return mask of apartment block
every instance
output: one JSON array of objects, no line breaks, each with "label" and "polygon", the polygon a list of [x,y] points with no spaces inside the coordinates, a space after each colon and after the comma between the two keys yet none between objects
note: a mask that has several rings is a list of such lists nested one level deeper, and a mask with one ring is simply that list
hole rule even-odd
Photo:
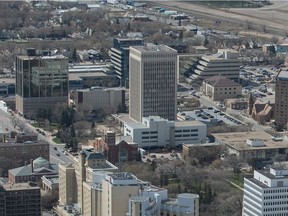
[{"label": "apartment block", "polygon": [[275,122],[277,126],[282,127],[287,126],[288,118],[288,71],[282,71],[277,75],[276,79],[275,92]]},{"label": "apartment block", "polygon": [[207,131],[207,127],[205,124],[198,121],[169,121],[158,116],[152,116],[148,117],[144,117],[141,123],[136,122],[124,123],[124,136],[131,136],[133,141],[137,143],[139,148],[160,147],[171,147],[180,146],[184,143],[191,144],[200,144],[206,142]]},{"label": "apartment block", "polygon": [[35,49],[27,49],[27,55],[21,55],[16,57],[15,68],[16,66],[16,110],[25,116],[29,117],[33,117],[37,111],[41,108],[47,109],[52,108],[58,103],[68,103],[68,58],[61,55],[52,56],[47,52],[38,54]]},{"label": "apartment block", "polygon": [[88,108],[92,110],[97,110],[102,109],[106,111],[104,112],[111,113],[115,113],[117,112],[119,108],[121,108],[125,106],[125,89],[123,88],[108,88],[96,87],[92,87],[89,89],[84,89],[72,91],[70,93],[70,99],[74,102],[72,102],[75,106],[77,110],[82,108],[86,109]]},{"label": "apartment block", "polygon": [[139,38],[130,38],[126,37],[128,38],[114,38],[113,41],[113,46],[111,49],[111,61],[114,66],[115,69],[118,77],[121,81],[121,86],[126,87],[128,87],[129,81],[129,54],[130,52],[129,47],[132,46],[141,46],[145,45],[143,39]]},{"label": "apartment block", "polygon": [[177,79],[176,75],[177,59],[177,51],[167,46],[161,45],[148,44],[144,46],[130,47],[129,74],[129,90],[130,100],[129,113],[131,118],[141,123],[143,117],[153,116],[157,115],[169,120],[175,120],[177,112]]},{"label": "apartment block", "polygon": [[[4,195],[1,199],[0,195],[0,211],[1,215],[6,216],[42,216],[41,207],[41,199],[40,188],[35,185],[28,183],[21,183],[19,184],[8,184],[0,185],[0,194]],[[2,207],[4,203],[4,208]]]},{"label": "apartment block", "polygon": [[243,216],[276,216],[288,215],[288,170],[281,167],[273,167],[268,170],[264,170],[254,171],[254,175],[253,178],[244,178],[244,185],[243,208]]}]

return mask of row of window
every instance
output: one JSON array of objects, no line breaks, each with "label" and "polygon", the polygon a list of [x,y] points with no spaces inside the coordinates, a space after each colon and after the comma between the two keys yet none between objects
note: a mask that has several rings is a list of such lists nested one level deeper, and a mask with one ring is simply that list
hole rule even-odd
[{"label": "row of window", "polygon": [[150,133],[151,134],[157,134],[159,132],[155,131],[146,131],[141,133],[143,134],[141,135],[148,134]]},{"label": "row of window", "polygon": [[286,189],[280,189],[266,190],[265,189],[264,194],[269,193],[279,193],[288,192],[288,188]]},{"label": "row of window", "polygon": [[175,135],[175,137],[196,137],[199,135],[197,134],[182,134],[184,135],[181,134],[179,135]]},{"label": "row of window", "polygon": [[276,202],[268,202],[264,203],[264,206],[275,205],[279,205],[288,204],[288,201],[280,201]]},{"label": "row of window", "polygon": [[[227,90],[228,88],[223,88],[223,90]],[[218,88],[215,88],[215,92],[216,90],[217,92]],[[222,92],[222,88],[219,88],[220,92],[221,90]],[[233,88],[235,91],[236,89],[236,87]],[[228,89],[231,90],[232,90],[232,88],[230,88]]]},{"label": "row of window", "polygon": [[[288,210],[288,207],[277,207],[275,208],[266,208],[265,207],[264,212],[274,211],[272,212],[279,211]],[[287,213],[286,215],[288,215]]]},{"label": "row of window", "polygon": [[175,130],[175,133],[186,132],[198,132],[198,129],[186,129],[182,130]]},{"label": "row of window", "polygon": [[288,198],[288,195],[280,195],[276,196],[270,196],[264,197],[264,200],[269,199],[279,199]]}]

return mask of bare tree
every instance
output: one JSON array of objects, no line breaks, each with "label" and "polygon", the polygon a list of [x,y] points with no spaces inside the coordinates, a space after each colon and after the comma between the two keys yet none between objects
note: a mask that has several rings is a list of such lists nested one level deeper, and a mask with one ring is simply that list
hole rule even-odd
[{"label": "bare tree", "polygon": [[16,115],[12,113],[10,117],[10,121],[14,129],[16,129],[17,126],[21,123],[21,119]]}]

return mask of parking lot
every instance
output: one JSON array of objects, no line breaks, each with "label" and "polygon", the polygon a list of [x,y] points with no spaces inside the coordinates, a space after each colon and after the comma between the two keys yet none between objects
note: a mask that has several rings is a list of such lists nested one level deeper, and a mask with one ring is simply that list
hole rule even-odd
[{"label": "parking lot", "polygon": [[206,124],[213,124],[217,125],[225,124],[233,126],[243,125],[244,123],[233,117],[225,113],[214,107],[209,107],[206,109],[202,109],[191,111],[182,112],[178,114],[178,117],[182,119],[183,120],[197,120],[202,122]]},{"label": "parking lot", "polygon": [[242,81],[243,86],[243,93],[245,93],[252,92],[254,96],[260,98],[265,97],[268,95],[273,95],[274,93],[274,86],[276,75],[283,69],[278,69],[274,67],[254,67],[248,66],[240,69],[240,77]]}]

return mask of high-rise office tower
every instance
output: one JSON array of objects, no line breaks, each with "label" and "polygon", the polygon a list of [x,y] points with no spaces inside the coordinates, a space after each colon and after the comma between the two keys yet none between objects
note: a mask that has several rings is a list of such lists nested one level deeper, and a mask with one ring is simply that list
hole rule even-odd
[{"label": "high-rise office tower", "polygon": [[288,121],[288,71],[282,71],[277,75],[276,79],[275,94],[275,122],[277,126],[282,127],[286,125]]},{"label": "high-rise office tower", "polygon": [[16,110],[25,116],[30,117],[34,116],[40,108],[47,109],[51,108],[58,103],[68,103],[68,58],[61,55],[56,55],[52,56],[47,52],[42,52],[41,55],[37,54],[35,49],[28,49],[26,55],[16,56]]},{"label": "high-rise office tower", "polygon": [[141,122],[143,117],[154,116],[156,115],[169,120],[175,120],[177,112],[177,86],[176,75],[177,55],[177,51],[167,46],[161,45],[148,44],[144,46],[130,47],[129,74],[129,83],[130,105],[129,109],[130,117],[136,121]]},{"label": "high-rise office tower", "polygon": [[115,68],[118,76],[121,80],[121,86],[126,87],[128,87],[129,81],[129,47],[132,46],[138,46],[144,45],[143,39],[139,38],[114,38],[113,41],[113,46],[111,49],[111,61]]}]

